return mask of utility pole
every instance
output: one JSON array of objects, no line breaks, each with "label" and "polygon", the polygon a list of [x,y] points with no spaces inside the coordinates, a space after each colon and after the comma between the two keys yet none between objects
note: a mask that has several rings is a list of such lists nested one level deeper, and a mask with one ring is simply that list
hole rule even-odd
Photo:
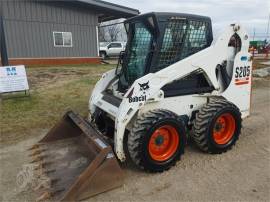
[{"label": "utility pole", "polygon": [[269,14],[268,23],[266,35],[266,39],[269,38],[270,38],[269,33],[270,19],[270,12]]},{"label": "utility pole", "polygon": [[255,31],[256,31],[254,27],[253,29],[253,41],[255,41]]},{"label": "utility pole", "polygon": [[[267,44],[267,40],[268,38],[270,43],[270,40],[269,32],[270,20],[270,12],[269,14],[268,23],[266,37],[266,42]],[[269,48],[270,47],[266,48],[266,56],[264,57],[268,58]]]}]

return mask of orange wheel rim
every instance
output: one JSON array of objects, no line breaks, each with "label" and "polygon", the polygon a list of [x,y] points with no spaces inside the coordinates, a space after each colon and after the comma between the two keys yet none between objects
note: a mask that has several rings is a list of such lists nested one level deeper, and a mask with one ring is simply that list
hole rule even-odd
[{"label": "orange wheel rim", "polygon": [[169,159],[174,155],[177,150],[179,143],[179,136],[177,131],[175,127],[168,125],[164,125],[155,130],[152,134],[149,143],[148,147],[149,153],[152,159],[156,161],[165,161]]},{"label": "orange wheel rim", "polygon": [[228,113],[225,113],[218,117],[215,123],[213,131],[213,137],[214,141],[218,144],[227,144],[232,138],[235,132],[236,125],[235,120],[232,114]]}]

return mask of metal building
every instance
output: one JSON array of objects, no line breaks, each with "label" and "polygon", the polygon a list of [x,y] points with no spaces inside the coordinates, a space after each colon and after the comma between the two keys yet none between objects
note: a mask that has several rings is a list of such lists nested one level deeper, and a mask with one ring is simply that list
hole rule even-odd
[{"label": "metal building", "polygon": [[5,56],[8,56],[9,64],[44,64],[89,63],[95,63],[99,62],[98,51],[98,38],[97,27],[100,22],[121,18],[128,18],[139,14],[138,10],[98,0],[83,0],[61,1],[16,0],[0,0],[0,21],[2,18],[0,33],[2,62],[5,63]]}]

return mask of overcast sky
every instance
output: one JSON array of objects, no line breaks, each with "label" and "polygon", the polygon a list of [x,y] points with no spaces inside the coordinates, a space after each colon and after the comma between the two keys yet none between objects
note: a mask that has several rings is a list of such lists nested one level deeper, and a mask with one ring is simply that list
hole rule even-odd
[{"label": "overcast sky", "polygon": [[254,30],[257,36],[261,36],[266,37],[267,28],[268,20],[270,12],[270,0],[108,0],[106,1],[129,7],[139,9],[141,13],[144,13],[153,11],[172,12],[187,13],[205,15],[211,17],[213,25],[214,36],[219,35],[219,34],[225,26],[230,24],[234,22],[239,22],[243,24],[249,32],[252,38]]}]

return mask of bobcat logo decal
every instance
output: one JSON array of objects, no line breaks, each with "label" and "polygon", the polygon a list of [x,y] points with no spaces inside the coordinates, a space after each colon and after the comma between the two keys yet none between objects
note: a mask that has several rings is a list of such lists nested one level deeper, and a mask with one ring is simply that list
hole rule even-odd
[{"label": "bobcat logo decal", "polygon": [[146,92],[145,91],[149,89],[149,80],[148,82],[141,84],[139,82],[140,90],[141,91],[143,91],[143,95],[137,96],[133,96],[134,87],[132,90],[131,90],[127,96],[128,100],[129,98],[129,103],[136,102],[141,102],[146,101],[146,94],[145,96]]},{"label": "bobcat logo decal", "polygon": [[144,91],[149,89],[149,80],[148,82],[141,84],[139,82],[140,88],[141,89],[139,90]]}]

